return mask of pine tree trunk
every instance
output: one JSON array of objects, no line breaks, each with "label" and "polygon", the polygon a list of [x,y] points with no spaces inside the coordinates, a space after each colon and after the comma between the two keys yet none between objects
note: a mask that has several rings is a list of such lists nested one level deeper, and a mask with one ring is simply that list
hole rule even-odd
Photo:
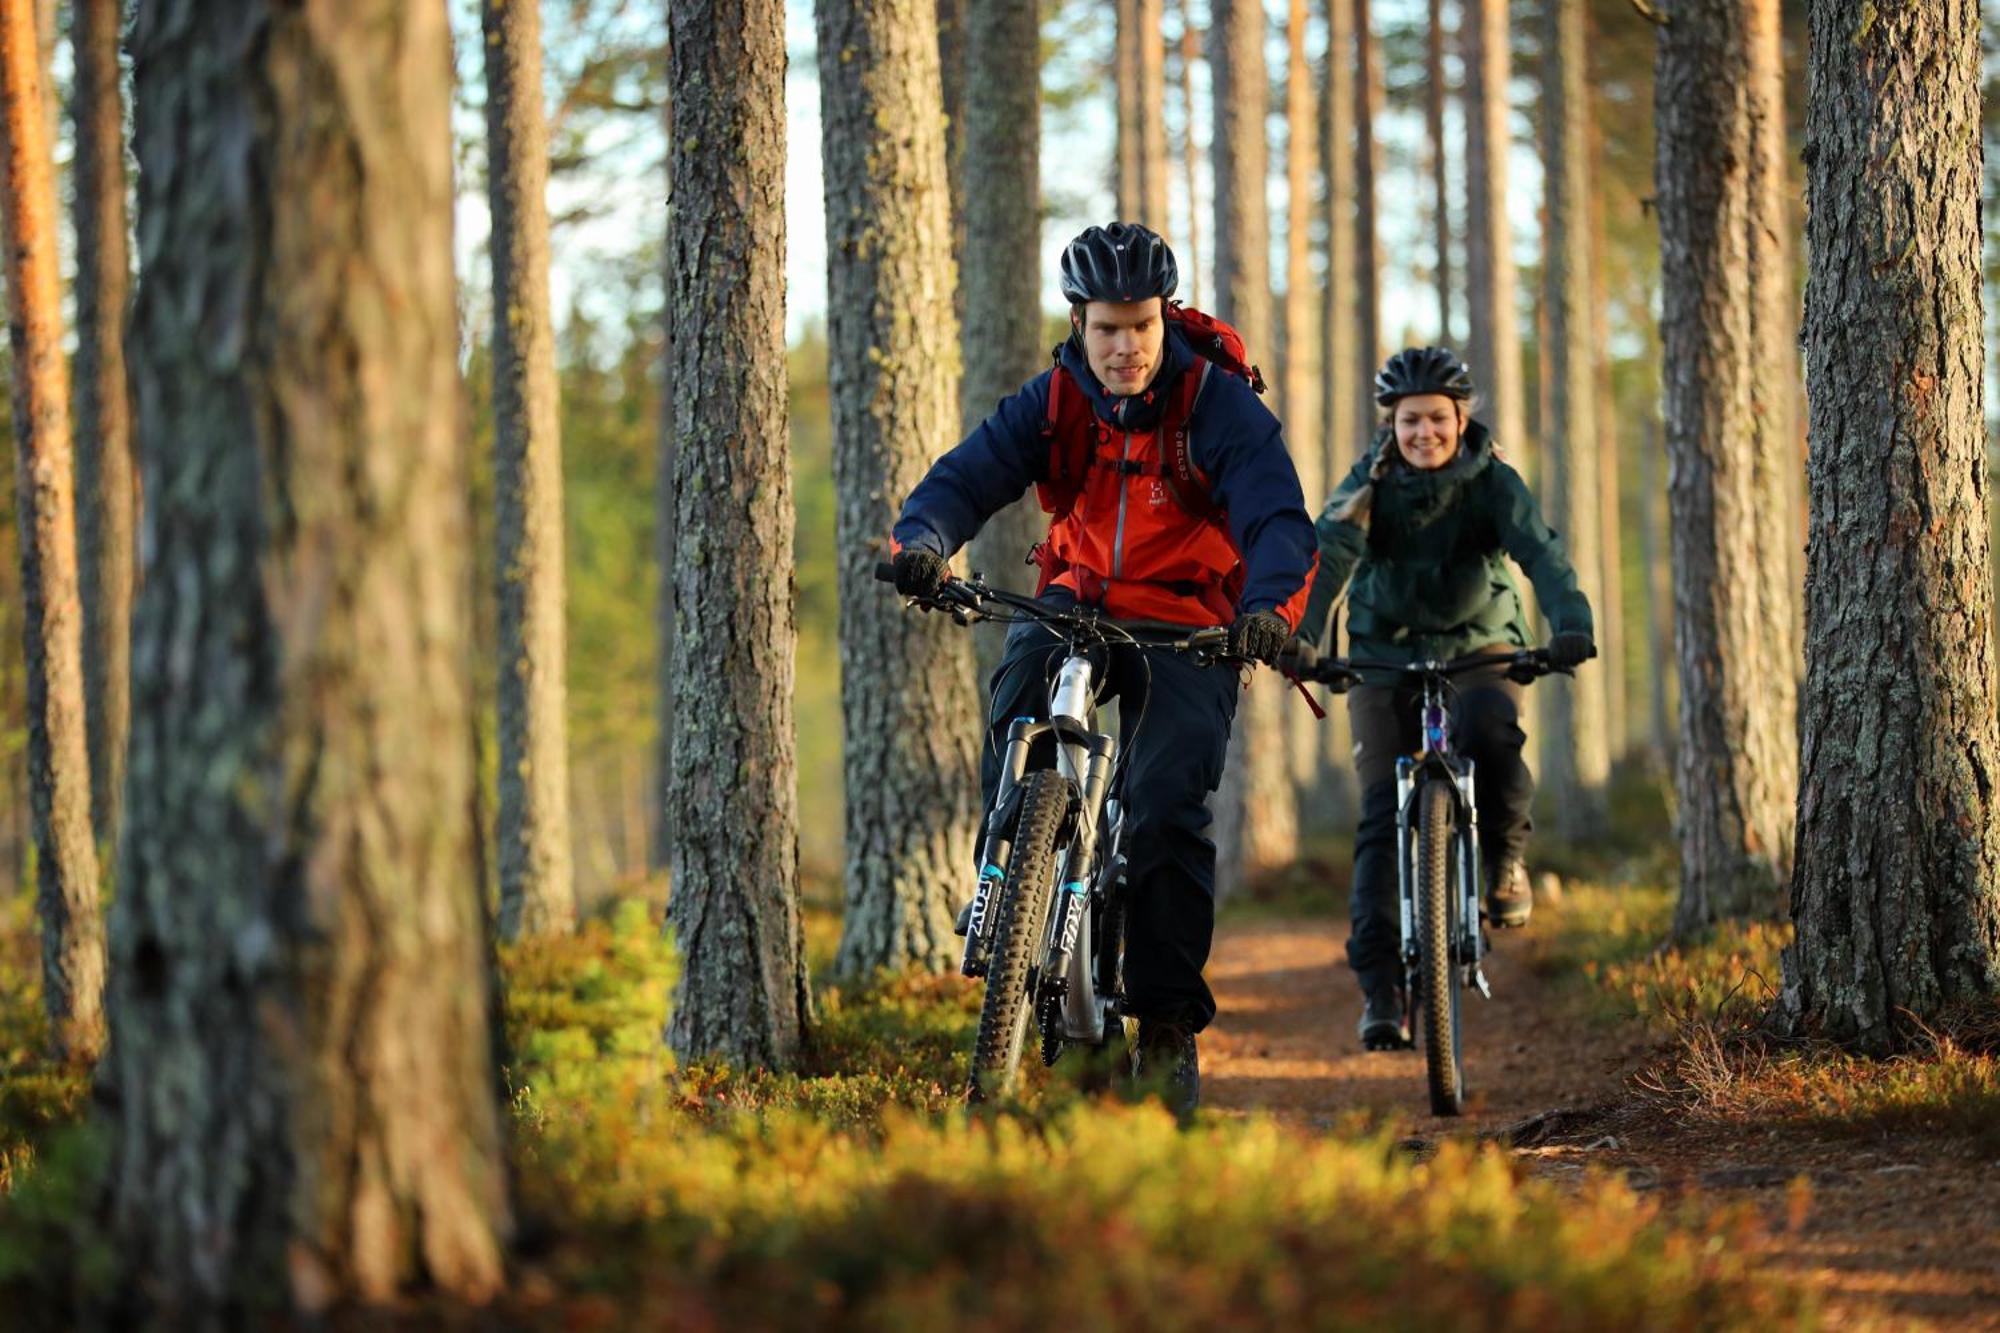
[{"label": "pine tree trunk", "polygon": [[1644,576],[1640,582],[1645,594],[1644,604],[1650,749],[1663,768],[1673,761],[1676,750],[1669,706],[1669,685],[1674,674],[1672,611],[1672,564],[1663,530],[1668,488],[1667,465],[1658,424],[1649,414],[1644,423],[1642,470],[1644,481],[1641,511],[1640,555]]},{"label": "pine tree trunk", "polygon": [[[1599,600],[1594,609],[1606,707],[1606,746],[1614,766],[1628,753],[1630,734],[1624,587],[1621,424],[1624,418],[1617,401],[1612,371],[1608,253],[1604,192],[1593,188],[1587,201],[1590,241],[1590,347],[1596,417],[1594,428],[1599,500],[1599,534],[1602,559]],[[1604,180],[1604,153],[1599,123],[1593,115],[1587,133],[1589,178],[1594,182]]]},{"label": "pine tree trunk", "polygon": [[1797,768],[1791,610],[1782,570],[1788,563],[1789,518],[1771,488],[1792,448],[1789,426],[1775,411],[1790,333],[1759,297],[1759,266],[1779,261],[1767,234],[1781,201],[1757,196],[1777,179],[1752,161],[1777,146],[1759,133],[1760,121],[1782,115],[1781,84],[1755,74],[1756,48],[1777,38],[1776,0],[1746,6],[1710,0],[1677,0],[1672,23],[1660,30],[1656,78],[1658,208],[1663,262],[1663,366],[1680,704],[1677,772],[1682,880],[1675,930],[1688,938],[1724,916],[1773,915],[1780,909],[1792,859]]},{"label": "pine tree trunk", "polygon": [[[1353,152],[1354,71],[1352,10],[1345,0],[1318,0],[1328,37],[1320,107],[1320,156],[1325,188],[1323,203],[1328,281],[1322,307],[1321,366],[1322,392],[1323,491],[1340,480],[1368,443],[1369,434],[1356,429],[1369,397],[1356,379],[1354,286],[1340,277],[1353,272],[1355,260],[1355,158]],[[1345,820],[1355,809],[1351,731],[1345,707],[1333,706],[1322,726],[1325,772],[1323,812],[1329,821]],[[1325,649],[1340,647],[1339,612],[1331,618]],[[1308,510],[1316,518],[1325,493],[1306,495]]]},{"label": "pine tree trunk", "polygon": [[[1287,28],[1288,59],[1285,92],[1287,202],[1285,295],[1283,304],[1282,361],[1278,406],[1288,446],[1308,504],[1316,505],[1327,492],[1324,435],[1319,416],[1323,386],[1316,382],[1319,299],[1311,263],[1311,230],[1319,137],[1314,93],[1306,47],[1308,20],[1307,0],[1290,0]],[[1288,716],[1292,776],[1303,794],[1316,791],[1324,749],[1317,718],[1300,706]]]},{"label": "pine tree trunk", "polygon": [[1137,196],[1140,220],[1172,242],[1168,178],[1169,162],[1165,124],[1165,77],[1164,0],[1134,0],[1137,76],[1136,88],[1139,135],[1137,166]]},{"label": "pine tree trunk", "polygon": [[485,64],[494,320],[493,324],[498,637],[498,860],[501,938],[566,934],[574,928],[566,716],[565,547],[559,405],[549,287],[550,238],[546,199],[548,138],[542,100],[541,26],[538,6],[518,0],[481,0]]},{"label": "pine tree trunk", "polygon": [[[1549,412],[1544,421],[1545,488],[1552,524],[1562,533],[1582,591],[1594,609],[1602,606],[1601,498],[1597,470],[1597,422],[1591,336],[1586,128],[1589,96],[1585,80],[1582,0],[1547,0],[1544,9],[1542,71],[1545,192],[1543,288],[1548,324],[1544,355],[1550,389]],[[1580,840],[1603,833],[1609,764],[1605,679],[1608,665],[1600,658],[1569,678],[1544,685],[1543,778],[1550,791],[1557,829]]]},{"label": "pine tree trunk", "polygon": [[874,575],[900,502],[922,477],[934,452],[960,425],[958,335],[952,315],[942,135],[932,11],[915,0],[820,0],[817,9],[828,231],[830,372],[837,507],[846,808],[846,910],[836,969],[850,976],[884,966],[945,967],[956,954],[951,919],[970,873],[973,831],[977,821],[976,742],[981,726],[969,640],[941,617],[912,614]]},{"label": "pine tree trunk", "polygon": [[[970,178],[981,182],[981,206],[969,220],[961,289],[965,293],[963,430],[968,433],[1004,398],[1042,370],[1049,352],[1042,344],[1040,289],[1039,25],[1036,8],[1002,0],[972,0],[966,45],[969,64],[965,152]],[[1026,554],[1047,532],[1047,522],[1031,492],[991,519],[971,545],[971,564],[993,583],[1021,593],[1033,592],[1035,577]],[[989,679],[1004,646],[1005,626],[991,625],[976,631],[981,683]]]},{"label": "pine tree trunk", "polygon": [[2000,829],[1994,807],[2000,740],[1996,728],[1983,418],[1979,133],[1980,11],[1963,0],[1879,11],[1863,22],[1853,4],[1814,0],[1808,6],[1811,99],[1807,116],[1808,275],[1805,338],[1811,448],[1806,661],[1793,911],[1798,936],[1785,961],[1781,1012],[1795,1028],[1878,1050],[1959,1002],[1991,1003],[2000,990]]},{"label": "pine tree trunk", "polygon": [[1443,0],[1428,0],[1425,105],[1427,140],[1432,172],[1436,267],[1435,275],[1439,317],[1436,341],[1446,345],[1452,342],[1452,292],[1454,281],[1452,262],[1452,234],[1445,126],[1446,78],[1444,66],[1445,32]]},{"label": "pine tree trunk", "polygon": [[[1269,84],[1263,50],[1266,28],[1262,8],[1252,0],[1213,0],[1209,47],[1214,102],[1215,312],[1242,332],[1253,359],[1268,358],[1275,347],[1270,274],[1269,222],[1264,189],[1269,171],[1265,124]],[[1257,672],[1239,699],[1224,777],[1214,803],[1218,893],[1230,893],[1248,875],[1292,861],[1297,853],[1297,808],[1286,742],[1285,690],[1273,672]]]},{"label": "pine tree trunk", "polygon": [[1365,439],[1373,431],[1376,414],[1370,390],[1379,363],[1382,343],[1380,300],[1381,251],[1377,233],[1377,185],[1381,155],[1373,127],[1383,100],[1379,55],[1370,20],[1370,0],[1352,0],[1354,40],[1357,60],[1354,94],[1356,224],[1354,269],[1356,327],[1354,372],[1357,387],[1355,432]]},{"label": "pine tree trunk", "polygon": [[[676,580],[678,542],[676,529],[677,383],[674,374],[673,312],[678,296],[672,251],[672,163],[667,164],[668,229],[662,249],[663,310],[660,373],[660,416],[657,424],[654,551],[659,573],[655,615],[655,734],[652,814],[649,844],[649,870],[656,872],[670,867],[672,836],[676,825],[674,783],[674,657],[677,637]],[[669,87],[663,111],[664,142],[673,144],[673,93]],[[672,41],[664,53],[671,70]],[[671,0],[664,6],[671,20]]]},{"label": "pine tree trunk", "polygon": [[371,0],[202,8],[147,0],[132,27],[142,280],[133,314],[132,364],[148,504],[147,570],[135,615],[131,778],[114,915],[112,1216],[125,1290],[192,1325],[276,1303],[311,1316],[339,1303],[383,1303],[423,1286],[456,1301],[483,1301],[499,1287],[509,1223],[495,1066],[495,990],[473,838],[467,459],[457,421],[448,32],[443,7]]},{"label": "pine tree trunk", "polygon": [[1197,106],[1194,88],[1193,70],[1201,55],[1201,35],[1192,18],[1192,0],[1180,0],[1181,33],[1179,69],[1183,119],[1181,140],[1183,180],[1187,203],[1188,235],[1178,255],[1189,292],[1189,303],[1202,309],[1202,291],[1200,283],[1201,233],[1198,169]]},{"label": "pine tree trunk", "polygon": [[[674,383],[687,386],[675,409],[678,559],[672,570],[682,631],[675,640],[672,896],[668,916],[684,960],[667,1037],[683,1061],[720,1055],[740,1067],[787,1067],[795,1063],[810,1014],[798,879],[798,821],[794,705],[795,666],[794,527],[784,334],[785,51],[781,0],[716,5],[707,0],[671,0],[676,131],[671,150]],[[945,242],[941,194],[935,242]],[[946,307],[949,289],[940,287],[931,298]]]},{"label": "pine tree trunk", "polygon": [[1113,184],[1117,214],[1120,220],[1139,221],[1143,207],[1140,159],[1142,154],[1139,57],[1140,38],[1139,19],[1140,0],[1115,0],[1115,25],[1112,80],[1116,98],[1117,126]]},{"label": "pine tree trunk", "polygon": [[1533,451],[1525,434],[1525,402],[1516,307],[1516,276],[1507,195],[1509,134],[1508,91],[1511,74],[1508,0],[1463,0],[1461,15],[1466,176],[1466,249],[1469,365],[1482,387],[1483,415],[1516,468],[1533,480]]},{"label": "pine tree trunk", "polygon": [[77,0],[72,9],[75,138],[73,215],[77,244],[75,295],[78,329],[74,385],[79,556],[84,616],[84,665],[94,831],[100,848],[114,844],[122,796],[126,738],[129,725],[130,624],[136,563],[135,534],[137,496],[131,438],[131,409],[123,346],[130,283],[122,97],[119,84],[118,44],[121,24],[119,0]]},{"label": "pine tree trunk", "polygon": [[56,200],[41,56],[31,10],[10,4],[0,11],[0,235],[6,250],[5,277],[13,368],[12,410],[17,449],[17,523],[27,671],[27,758],[37,864],[37,905],[42,931],[44,1002],[57,1052],[79,1060],[93,1059],[102,1045],[105,950],[91,809],[67,372],[63,357]]},{"label": "pine tree trunk", "polygon": [[[967,147],[968,0],[937,0],[938,42],[942,104],[946,118],[945,133],[947,180],[949,193],[952,254],[960,277],[954,293],[954,311],[963,330],[966,310],[965,267],[967,228],[964,164]],[[1039,39],[1030,48],[1039,56]],[[1035,78],[1039,82],[1039,64],[1037,60]]]}]

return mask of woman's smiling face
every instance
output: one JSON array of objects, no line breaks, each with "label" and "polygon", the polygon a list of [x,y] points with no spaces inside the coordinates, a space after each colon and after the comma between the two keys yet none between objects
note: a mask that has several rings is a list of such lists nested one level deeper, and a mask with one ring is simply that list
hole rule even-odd
[{"label": "woman's smiling face", "polygon": [[1405,462],[1415,470],[1434,470],[1449,464],[1458,454],[1464,425],[1461,404],[1447,395],[1434,393],[1407,396],[1396,403],[1392,419],[1398,448]]}]

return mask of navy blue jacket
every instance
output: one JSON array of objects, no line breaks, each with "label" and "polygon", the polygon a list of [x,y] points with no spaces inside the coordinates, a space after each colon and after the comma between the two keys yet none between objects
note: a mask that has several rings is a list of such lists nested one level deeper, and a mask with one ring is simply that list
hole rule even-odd
[{"label": "navy blue jacket", "polygon": [[[1303,590],[1317,553],[1317,539],[1278,420],[1246,383],[1232,375],[1211,373],[1189,420],[1190,460],[1207,477],[1212,501],[1226,513],[1228,533],[1245,564],[1246,580],[1239,608],[1244,613],[1282,608]],[[1047,479],[1051,443],[1043,434],[1052,371],[1043,372],[1006,399],[967,438],[937,461],[906,501],[892,534],[900,547],[927,549],[949,556],[971,539],[991,516],[1023,496],[1031,485]],[[1112,396],[1097,380],[1073,338],[1058,350],[1063,364],[1102,420],[1119,430],[1151,430],[1169,393],[1157,391],[1149,408],[1140,398]],[[1154,387],[1164,389],[1196,360],[1180,330],[1169,326],[1163,351],[1165,363]]]}]

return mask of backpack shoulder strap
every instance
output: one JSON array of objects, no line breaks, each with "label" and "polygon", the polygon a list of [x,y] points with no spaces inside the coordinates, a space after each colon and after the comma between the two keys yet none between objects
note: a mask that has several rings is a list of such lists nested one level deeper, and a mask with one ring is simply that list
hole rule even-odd
[{"label": "backpack shoulder strap", "polygon": [[1161,427],[1164,480],[1181,509],[1194,519],[1205,521],[1216,518],[1220,512],[1210,493],[1207,479],[1194,464],[1191,454],[1190,422],[1210,376],[1215,370],[1214,364],[1205,358],[1197,356],[1194,371],[1183,376]]}]

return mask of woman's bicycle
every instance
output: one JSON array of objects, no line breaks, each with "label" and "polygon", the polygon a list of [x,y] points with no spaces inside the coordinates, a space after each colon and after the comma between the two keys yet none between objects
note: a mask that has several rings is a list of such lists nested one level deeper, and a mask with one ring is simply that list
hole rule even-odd
[{"label": "woman's bicycle", "polygon": [[1453,748],[1450,723],[1452,679],[1469,671],[1502,669],[1509,678],[1524,685],[1558,670],[1543,649],[1505,654],[1483,654],[1411,664],[1334,659],[1299,663],[1294,669],[1301,679],[1322,682],[1340,694],[1361,680],[1362,671],[1391,672],[1420,691],[1421,750],[1397,759],[1397,854],[1402,958],[1413,1033],[1421,1032],[1433,1115],[1459,1115],[1466,1104],[1460,1008],[1460,992],[1475,988],[1488,999],[1492,994],[1481,965],[1488,945],[1481,926],[1478,898],[1481,878],[1473,761]]},{"label": "woman's bicycle", "polygon": [[[949,580],[932,599],[911,599],[912,605],[949,614],[956,622],[1039,623],[1063,641],[1044,719],[1017,718],[1010,724],[996,796],[984,828],[976,887],[966,927],[962,973],[987,982],[972,1062],[969,1096],[975,1101],[1004,1097],[1015,1084],[1031,1015],[1040,1033],[1042,1060],[1052,1066],[1069,1045],[1109,1055],[1123,1053],[1123,971],[1127,890],[1116,739],[1098,728],[1097,707],[1109,649],[1120,648],[1186,653],[1202,664],[1248,665],[1226,653],[1228,629],[1150,626],[1114,621],[1087,607],[1067,611],[987,585],[977,576]],[[892,582],[892,565],[881,563],[875,577]]]}]

